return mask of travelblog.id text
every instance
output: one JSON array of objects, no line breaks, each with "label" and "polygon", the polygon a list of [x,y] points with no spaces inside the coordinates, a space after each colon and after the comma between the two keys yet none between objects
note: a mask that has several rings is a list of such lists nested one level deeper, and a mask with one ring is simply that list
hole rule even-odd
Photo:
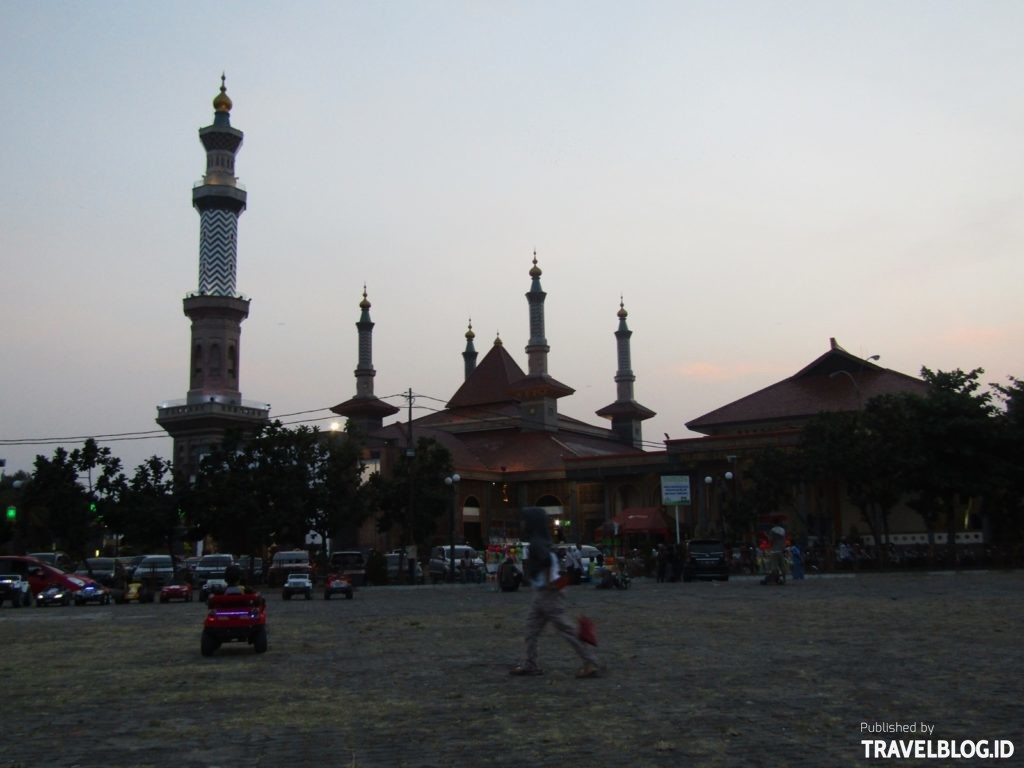
[{"label": "travelblog.id text", "polygon": [[1014,755],[1015,746],[1011,741],[1003,739],[953,740],[933,738],[935,725],[919,721],[909,722],[861,722],[860,729],[862,737],[860,741],[864,751],[863,757],[869,759],[976,759],[1007,759]]}]

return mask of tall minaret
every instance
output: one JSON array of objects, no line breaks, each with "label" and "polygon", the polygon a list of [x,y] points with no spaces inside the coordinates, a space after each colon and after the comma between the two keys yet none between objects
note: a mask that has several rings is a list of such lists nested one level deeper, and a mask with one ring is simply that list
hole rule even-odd
[{"label": "tall minaret", "polygon": [[358,331],[358,363],[355,371],[356,385],[356,396],[331,408],[334,413],[347,417],[350,422],[364,433],[369,434],[382,427],[383,418],[398,412],[399,408],[378,399],[374,394],[373,380],[376,374],[372,361],[372,332],[374,325],[370,317],[371,304],[368,299],[365,284],[360,305],[361,312],[360,319],[356,324]]},{"label": "tall minaret", "polygon": [[528,372],[526,376],[513,384],[511,392],[521,403],[522,425],[523,429],[554,431],[558,428],[557,399],[573,393],[573,389],[550,377],[547,371],[549,346],[545,337],[544,320],[544,304],[547,294],[541,289],[540,278],[542,272],[537,263],[536,252],[534,252],[533,265],[529,273],[532,279],[530,291],[525,294],[529,305],[530,337],[525,350],[528,356]]},{"label": "tall minaret", "polygon": [[467,332],[465,333],[466,343],[465,351],[461,354],[464,360],[464,378],[468,379],[470,375],[476,368],[477,356],[477,352],[474,345],[475,334],[472,329],[472,324],[470,318]]},{"label": "tall minaret", "polygon": [[641,422],[657,414],[634,400],[633,386],[635,379],[631,366],[630,341],[632,333],[628,328],[626,321],[628,314],[620,297],[620,306],[618,311],[619,325],[615,334],[617,342],[618,369],[615,376],[617,398],[615,402],[597,411],[597,415],[611,419],[613,430],[621,441],[638,449],[642,449]]},{"label": "tall minaret", "polygon": [[226,431],[233,429],[249,432],[267,421],[269,404],[243,402],[240,388],[240,347],[241,323],[248,315],[250,301],[235,292],[238,218],[246,206],[246,192],[238,186],[234,173],[235,156],[242,143],[243,133],[230,125],[231,100],[226,93],[225,78],[222,74],[220,92],[213,100],[214,123],[199,130],[199,137],[206,151],[206,171],[201,184],[192,189],[193,204],[200,216],[199,289],[183,300],[183,312],[191,321],[189,387],[184,404],[172,402],[159,405],[157,421],[174,439],[174,464],[177,471],[191,475],[200,456],[223,438]]}]

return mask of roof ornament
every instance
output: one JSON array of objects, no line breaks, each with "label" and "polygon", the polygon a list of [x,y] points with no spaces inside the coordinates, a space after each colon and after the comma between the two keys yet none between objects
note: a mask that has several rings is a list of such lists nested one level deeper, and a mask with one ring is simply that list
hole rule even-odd
[{"label": "roof ornament", "polygon": [[541,269],[538,267],[537,254],[536,249],[534,249],[533,254],[533,265],[529,273],[532,278],[538,278],[542,273]]},{"label": "roof ornament", "polygon": [[624,302],[623,297],[620,293],[620,308],[616,315],[620,318],[624,318],[628,316],[628,312],[624,308]]},{"label": "roof ornament", "polygon": [[364,282],[362,297],[362,299],[359,305],[361,309],[366,310],[370,308],[371,304],[367,298],[367,288]]},{"label": "roof ornament", "polygon": [[496,335],[496,337],[493,343],[493,346],[503,346],[503,343],[500,337],[500,331],[498,331]]},{"label": "roof ornament", "polygon": [[465,332],[465,337],[467,340],[471,340],[475,338],[475,334],[472,329],[471,316],[468,321],[468,329],[466,333]]},{"label": "roof ornament", "polygon": [[216,112],[221,112],[228,113],[231,111],[233,104],[231,100],[227,95],[226,90],[226,74],[222,72],[220,92],[213,100],[213,106]]}]

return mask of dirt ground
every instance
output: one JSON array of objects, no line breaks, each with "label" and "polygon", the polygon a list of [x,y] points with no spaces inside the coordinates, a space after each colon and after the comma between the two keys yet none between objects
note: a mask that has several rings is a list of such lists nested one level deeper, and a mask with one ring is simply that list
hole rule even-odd
[{"label": "dirt ground", "polygon": [[[661,584],[636,579],[629,591],[599,591],[585,585],[566,590],[570,611],[594,618],[605,675],[588,681],[573,678],[578,662],[569,646],[548,630],[540,641],[544,676],[513,679],[507,672],[520,658],[529,593],[498,593],[487,585],[364,588],[350,600],[282,601],[277,591],[267,591],[270,650],[263,656],[242,645],[226,646],[210,659],[200,656],[199,639],[205,607],[199,603],[0,609],[0,679],[3,683],[1,768],[284,766],[359,768],[383,766],[594,766],[608,763],[641,766],[857,766],[890,761],[865,759],[862,739],[1009,740],[1016,749],[1011,759],[981,761],[989,765],[1024,765],[1024,718],[1019,700],[1024,667],[1024,571],[819,577],[769,588],[750,578],[721,583]],[[971,760],[896,760],[903,765],[971,765]],[[918,730],[907,735],[883,732],[911,724]]]}]

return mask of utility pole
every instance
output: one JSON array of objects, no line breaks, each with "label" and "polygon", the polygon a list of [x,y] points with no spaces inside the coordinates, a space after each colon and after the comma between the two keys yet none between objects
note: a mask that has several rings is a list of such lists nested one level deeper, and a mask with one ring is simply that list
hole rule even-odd
[{"label": "utility pole", "polygon": [[[406,454],[408,477],[408,487],[409,491],[407,509],[407,521],[406,532],[410,534],[410,544],[415,547],[416,543],[414,536],[414,486],[413,482],[414,472],[415,449],[413,439],[413,421],[412,416],[413,394],[410,386],[407,394],[408,406],[408,424]],[[410,574],[410,583],[415,585],[415,565],[410,569],[406,568]],[[402,565],[400,555],[400,570]]]}]

